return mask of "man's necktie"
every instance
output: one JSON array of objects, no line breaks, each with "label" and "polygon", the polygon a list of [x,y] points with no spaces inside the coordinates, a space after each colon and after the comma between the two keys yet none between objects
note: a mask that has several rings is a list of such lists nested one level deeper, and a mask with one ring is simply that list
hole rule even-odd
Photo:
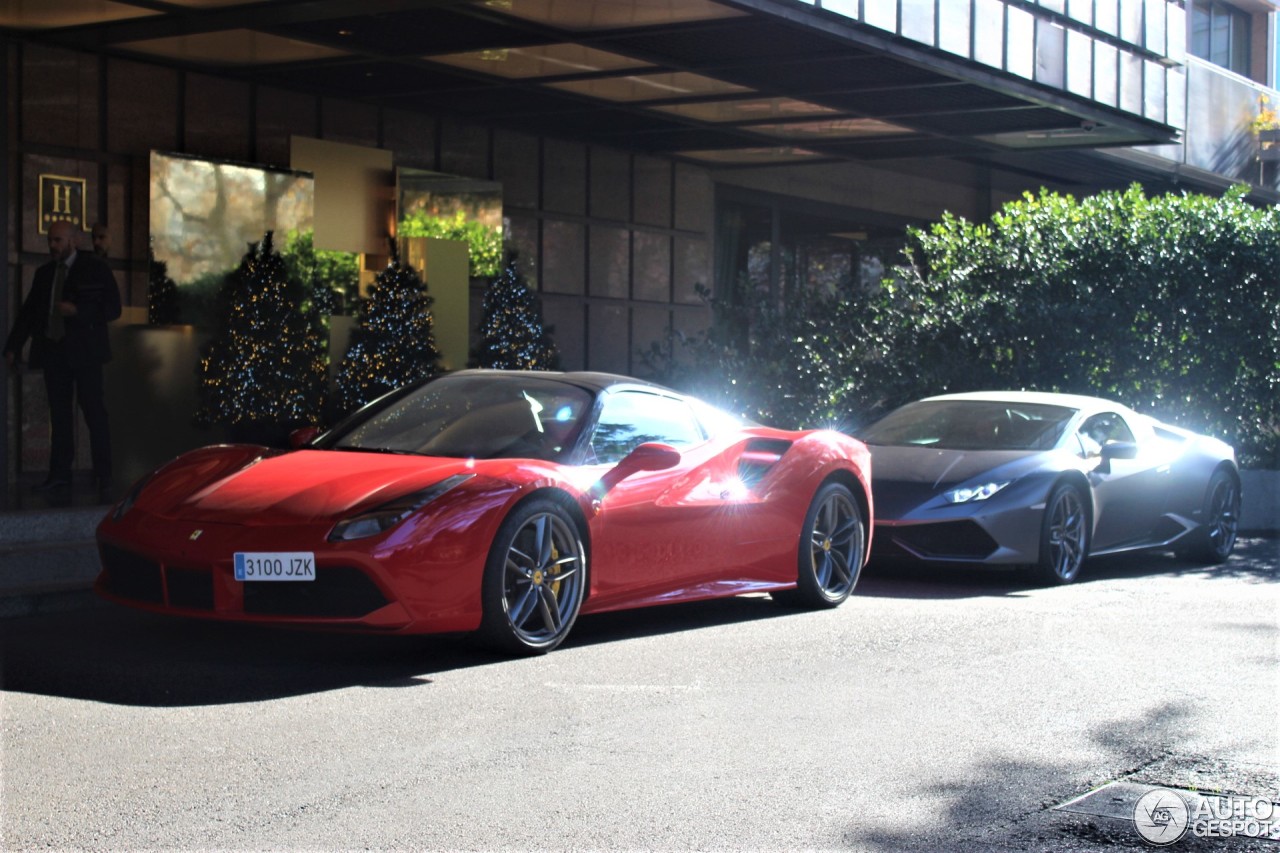
[{"label": "man's necktie", "polygon": [[60,341],[65,333],[64,318],[60,310],[60,304],[63,300],[63,292],[67,269],[64,263],[60,262],[55,265],[55,270],[50,310],[46,333],[46,337],[52,341]]}]

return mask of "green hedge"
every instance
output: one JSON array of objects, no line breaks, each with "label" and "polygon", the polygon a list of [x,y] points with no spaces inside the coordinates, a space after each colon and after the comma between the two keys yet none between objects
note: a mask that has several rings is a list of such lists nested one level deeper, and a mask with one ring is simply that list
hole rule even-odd
[{"label": "green hedge", "polygon": [[897,405],[932,393],[1011,388],[1084,393],[1116,399],[1142,411],[1231,442],[1246,467],[1280,467],[1280,210],[1248,204],[1243,186],[1217,198],[1188,194],[1148,197],[1138,185],[1081,199],[1044,191],[1005,205],[987,224],[948,215],[929,228],[910,231],[902,264],[876,291],[806,296],[780,305],[760,293],[740,292],[731,300],[711,300],[716,320],[708,333],[649,352],[651,366],[666,379],[781,427],[833,423],[850,429]]},{"label": "green hedge", "polygon": [[486,277],[490,278],[498,276],[502,269],[503,242],[501,229],[487,226],[466,216],[465,212],[460,210],[450,217],[429,215],[426,211],[416,210],[398,223],[397,232],[398,238],[421,237],[430,237],[461,240],[468,244],[469,254],[469,275],[474,278]]}]

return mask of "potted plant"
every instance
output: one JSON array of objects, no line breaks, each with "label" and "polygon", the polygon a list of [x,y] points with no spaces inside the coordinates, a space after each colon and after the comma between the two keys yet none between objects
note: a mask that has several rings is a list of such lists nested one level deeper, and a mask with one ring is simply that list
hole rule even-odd
[{"label": "potted plant", "polygon": [[1271,106],[1269,96],[1261,95],[1258,100],[1258,112],[1250,123],[1250,129],[1258,139],[1260,148],[1259,153],[1259,159],[1263,161],[1280,160],[1280,114]]}]

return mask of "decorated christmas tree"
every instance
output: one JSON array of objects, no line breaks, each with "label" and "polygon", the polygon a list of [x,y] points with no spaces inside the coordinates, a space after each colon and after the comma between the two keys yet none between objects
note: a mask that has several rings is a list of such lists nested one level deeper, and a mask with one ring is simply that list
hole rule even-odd
[{"label": "decorated christmas tree", "polygon": [[338,406],[344,414],[393,389],[437,374],[440,354],[433,335],[434,322],[430,307],[433,301],[427,292],[427,286],[412,267],[401,263],[396,246],[392,240],[390,264],[377,277],[366,300],[362,300],[357,311],[357,323],[351,334],[349,347],[340,367],[337,379]]},{"label": "decorated christmas tree", "polygon": [[149,246],[148,251],[149,271],[148,294],[148,322],[153,325],[166,325],[180,322],[180,309],[176,284],[167,274],[167,264],[156,259],[153,250]]},{"label": "decorated christmas tree", "polygon": [[251,243],[238,268],[229,275],[219,297],[219,325],[214,336],[204,348],[197,368],[199,403],[195,420],[200,425],[229,425],[235,437],[261,441],[279,441],[291,427],[319,422],[327,380],[327,342],[322,335],[323,324],[303,308],[303,287],[289,280],[281,257],[272,247],[272,232],[268,231],[259,245]]},{"label": "decorated christmas tree", "polygon": [[470,366],[486,368],[536,370],[553,370],[558,368],[558,354],[551,337],[552,328],[543,326],[539,303],[535,293],[528,287],[519,271],[516,259],[512,254],[503,271],[487,288],[483,300],[483,315],[478,329],[479,341],[471,352]]}]

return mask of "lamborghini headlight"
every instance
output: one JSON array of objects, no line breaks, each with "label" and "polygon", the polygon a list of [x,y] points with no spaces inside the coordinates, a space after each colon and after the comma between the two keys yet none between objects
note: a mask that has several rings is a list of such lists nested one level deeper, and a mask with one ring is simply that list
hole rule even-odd
[{"label": "lamborghini headlight", "polygon": [[945,497],[949,504],[957,504],[987,500],[1008,485],[1010,481],[992,481],[980,485],[955,489],[946,493]]},{"label": "lamborghini headlight", "polygon": [[450,477],[432,486],[403,496],[362,514],[339,522],[328,536],[329,541],[349,541],[375,536],[395,526],[417,510],[474,476],[474,474],[459,474]]}]

